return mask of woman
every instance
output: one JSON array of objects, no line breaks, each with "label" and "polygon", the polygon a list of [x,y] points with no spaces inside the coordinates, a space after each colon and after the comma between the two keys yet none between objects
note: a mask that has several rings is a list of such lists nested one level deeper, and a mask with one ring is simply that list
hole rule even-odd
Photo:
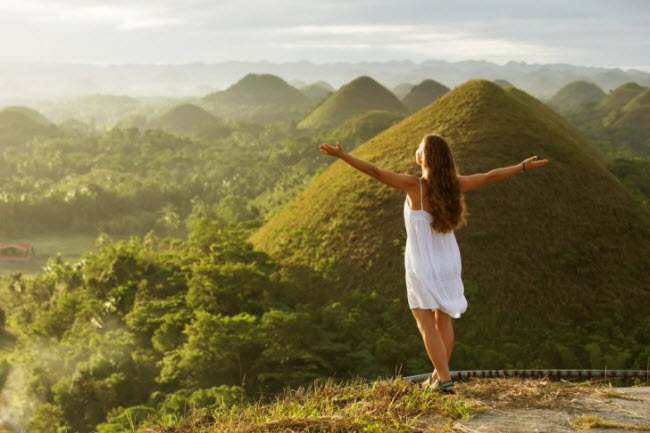
[{"label": "woman", "polygon": [[427,353],[435,369],[425,384],[438,392],[454,394],[448,363],[452,352],[454,337],[451,319],[460,317],[467,307],[461,275],[461,258],[453,229],[466,224],[465,217],[466,211],[463,193],[490,183],[502,180],[525,170],[539,167],[548,163],[547,159],[540,160],[534,155],[516,165],[494,169],[485,173],[466,175],[459,175],[451,148],[444,138],[436,134],[426,134],[415,153],[415,160],[422,170],[422,177],[391,172],[346,153],[338,141],[335,148],[324,142],[319,147],[322,153],[340,158],[356,169],[389,186],[405,192],[404,215],[407,238],[405,254],[405,278],[409,305],[423,339]]}]

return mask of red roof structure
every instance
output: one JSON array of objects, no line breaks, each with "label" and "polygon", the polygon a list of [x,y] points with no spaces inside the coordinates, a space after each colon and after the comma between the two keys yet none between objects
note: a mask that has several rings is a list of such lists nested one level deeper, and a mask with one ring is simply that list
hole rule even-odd
[{"label": "red roof structure", "polygon": [[33,243],[15,242],[0,242],[0,260],[27,260],[31,258],[33,254]]}]

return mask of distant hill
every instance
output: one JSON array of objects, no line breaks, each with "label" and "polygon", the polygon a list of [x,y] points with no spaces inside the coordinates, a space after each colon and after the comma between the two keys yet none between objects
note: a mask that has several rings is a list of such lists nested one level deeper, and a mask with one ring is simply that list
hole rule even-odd
[{"label": "distant hill", "polygon": [[134,115],[148,115],[159,113],[161,109],[180,102],[176,100],[171,101],[166,98],[144,98],[140,99],[125,95],[113,94],[90,94],[77,96],[72,98],[52,99],[38,101],[33,104],[36,109],[57,124],[73,119],[83,122],[92,128],[103,129],[114,127],[127,118]]},{"label": "distant hill", "polygon": [[623,107],[621,115],[613,122],[613,126],[619,127],[629,128],[647,133],[650,137],[650,89],[646,89],[631,100]]},{"label": "distant hill", "polygon": [[643,92],[646,88],[634,82],[628,82],[620,86],[609,92],[606,97],[601,100],[597,108],[604,113],[610,113],[614,111],[621,110],[624,106],[638,95]]},{"label": "distant hill", "polygon": [[[313,62],[305,60],[281,63],[265,61],[252,62],[242,61],[230,61],[214,63],[193,62],[184,65],[170,64],[128,64],[112,67],[88,64],[14,63],[4,63],[3,74],[0,84],[0,94],[7,105],[17,100],[70,97],[74,95],[94,93],[113,93],[117,89],[127,89],[131,93],[140,97],[163,96],[178,98],[196,97],[209,93],[200,89],[225,89],[248,73],[267,73],[282,77],[290,77],[295,88],[325,78],[328,82],[337,87],[361,75],[371,76],[391,89],[401,83],[415,83],[431,77],[451,87],[473,78],[504,79],[517,84],[518,88],[538,97],[548,99],[565,84],[579,79],[590,80],[606,91],[629,81],[634,81],[644,85],[650,85],[650,73],[632,69],[606,68],[565,64],[545,64],[510,61],[504,64],[482,61],[464,60],[453,62],[432,59],[421,61],[379,59],[375,61],[356,62],[351,61]],[[408,93],[409,89],[396,93],[400,100]],[[62,120],[40,109],[55,121]]]},{"label": "distant hill", "polygon": [[307,82],[306,82],[302,80],[294,79],[289,82],[290,85],[297,88],[303,87],[307,85]]},{"label": "distant hill", "polygon": [[392,92],[401,100],[408,94],[415,85],[410,83],[402,83],[392,88]]},{"label": "distant hill", "polygon": [[550,100],[550,105],[557,110],[562,113],[574,112],[585,108],[585,106],[594,106],[604,99],[606,95],[600,87],[593,83],[583,80],[579,80],[570,83],[561,88]]},{"label": "distant hill", "polygon": [[50,136],[58,132],[58,128],[40,113],[28,107],[18,106],[10,106],[0,110],[0,148],[7,146],[19,145],[24,143],[36,136]]},{"label": "distant hill", "polygon": [[225,90],[207,95],[200,99],[200,104],[214,113],[220,116],[262,123],[268,123],[297,115],[311,106],[313,102],[298,90],[279,77],[271,74],[254,74],[250,73]]},{"label": "distant hill", "polygon": [[53,123],[42,114],[36,110],[29,107],[23,106],[9,106],[2,109],[2,112],[11,112],[20,113],[31,119],[33,121],[42,126],[46,127],[50,127]]},{"label": "distant hill", "polygon": [[[650,269],[650,217],[615,176],[607,170],[596,148],[576,127],[541,102],[515,87],[503,88],[487,80],[472,80],[448,92],[429,106],[399,122],[353,150],[351,154],[393,171],[418,175],[420,171],[414,160],[414,152],[425,133],[440,133],[451,142],[461,174],[486,172],[497,167],[516,164],[531,154],[550,159],[548,166],[466,193],[469,225],[456,231],[463,260],[463,275],[469,307],[466,315],[456,326],[469,352],[474,344],[486,344],[497,359],[507,346],[515,343],[552,365],[577,365],[572,359],[575,343],[569,332],[600,328],[604,316],[620,325],[637,323],[646,317],[650,298],[646,269]],[[404,194],[369,178],[341,160],[337,160],[249,238],[256,249],[266,251],[284,264],[315,269],[330,281],[328,290],[334,300],[353,290],[376,293],[377,297],[399,300],[400,306],[408,314],[404,281],[403,253],[405,234],[403,218]],[[551,343],[537,337],[547,332],[549,320],[564,327]],[[472,355],[462,350],[454,353],[458,361]]]},{"label": "distant hill", "polygon": [[640,93],[626,104],[622,109],[624,113],[636,110],[640,108],[650,106],[650,88],[646,88],[643,92]]},{"label": "distant hill", "polygon": [[504,79],[497,79],[493,81],[496,84],[502,87],[507,86],[514,86],[510,82]]},{"label": "distant hill", "polygon": [[220,120],[215,116],[202,108],[192,104],[181,104],[170,108],[152,122],[150,126],[159,127],[172,133],[179,134],[188,134],[193,132],[203,126],[220,123]]},{"label": "distant hill", "polygon": [[[597,143],[610,160],[608,165],[621,163],[612,160],[619,157],[650,156],[650,131],[648,127],[647,88],[633,82],[626,83],[610,91],[605,95],[594,84],[583,81],[579,81],[566,86],[555,95],[547,104],[569,119]],[[635,187],[644,190],[648,187],[642,182]],[[638,180],[642,178],[633,177]]]},{"label": "distant hill", "polygon": [[325,81],[318,81],[313,83],[299,88],[300,91],[306,96],[313,101],[319,101],[330,95],[335,89]]},{"label": "distant hill", "polygon": [[299,128],[315,129],[336,127],[353,116],[369,110],[379,110],[388,111],[404,115],[406,109],[396,96],[376,81],[368,76],[362,76],[341,87],[298,124]]},{"label": "distant hill", "polygon": [[331,136],[333,140],[341,140],[342,143],[355,147],[359,144],[366,141],[394,124],[405,116],[393,112],[378,110],[371,110],[359,114],[347,120],[333,130],[328,136]]},{"label": "distant hill", "polygon": [[409,93],[402,99],[403,104],[405,105],[410,112],[415,112],[431,103],[444,94],[449,91],[449,88],[436,81],[430,79],[426,79],[419,84],[413,87]]}]

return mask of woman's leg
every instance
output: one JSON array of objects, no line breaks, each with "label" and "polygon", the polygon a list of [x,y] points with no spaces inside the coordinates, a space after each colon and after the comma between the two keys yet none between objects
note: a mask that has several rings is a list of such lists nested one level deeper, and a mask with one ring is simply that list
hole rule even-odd
[{"label": "woman's leg", "polygon": [[435,315],[433,310],[416,308],[411,310],[416,320],[418,327],[423,338],[426,350],[437,372],[439,372],[439,377],[442,382],[449,381],[451,378],[449,373],[447,352],[441,334],[436,327]]},{"label": "woman's leg", "polygon": [[[439,309],[435,310],[436,326],[440,333],[444,342],[447,353],[448,365],[450,360],[453,348],[454,342],[454,334],[452,320],[451,316]],[[437,370],[435,370],[432,376],[434,379],[438,377]]]}]

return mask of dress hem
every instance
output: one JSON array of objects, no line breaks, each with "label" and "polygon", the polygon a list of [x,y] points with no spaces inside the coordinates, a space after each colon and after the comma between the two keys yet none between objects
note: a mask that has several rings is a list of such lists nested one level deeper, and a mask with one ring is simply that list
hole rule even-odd
[{"label": "dress hem", "polygon": [[438,309],[441,310],[453,318],[460,318],[461,316],[466,310],[464,310],[460,312],[453,313],[446,309],[437,305],[435,306],[429,306],[425,307],[419,306],[412,306],[414,307],[408,306],[411,310],[416,308],[421,309],[429,309],[434,310]]}]

